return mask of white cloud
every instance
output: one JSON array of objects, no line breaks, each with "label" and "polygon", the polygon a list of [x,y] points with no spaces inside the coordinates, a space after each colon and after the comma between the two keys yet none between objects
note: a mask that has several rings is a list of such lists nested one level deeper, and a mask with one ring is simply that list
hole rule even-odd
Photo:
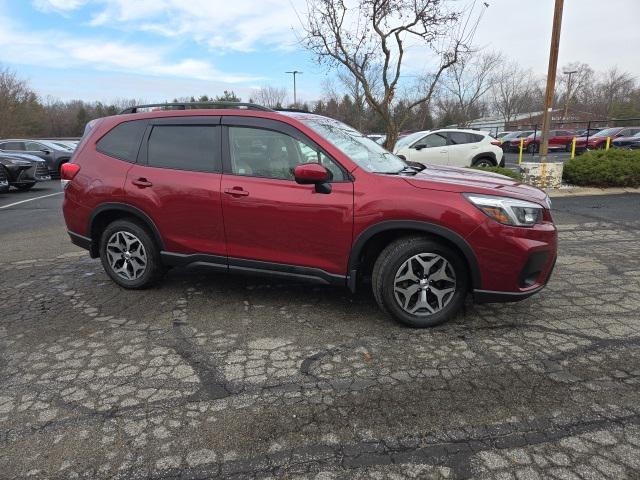
[{"label": "white cloud", "polygon": [[222,53],[226,51],[249,51],[267,46],[287,49],[295,46],[297,40],[293,30],[299,27],[299,20],[295,12],[304,10],[304,0],[262,0],[258,1],[188,0],[93,0],[101,6],[91,21],[91,25],[144,31],[172,38],[187,38],[208,46],[213,50]]},{"label": "white cloud", "polygon": [[46,32],[33,32],[25,36],[19,27],[6,19],[0,18],[0,23],[5,26],[0,32],[0,61],[45,67],[62,68],[80,67],[106,71],[115,71],[147,75],[168,76],[201,80],[212,80],[230,83],[256,81],[258,77],[240,74],[231,74],[218,71],[211,63],[200,59],[184,58],[177,62],[170,60],[170,49],[155,46],[151,47],[96,38],[77,38],[60,31]]},{"label": "white cloud", "polygon": [[67,12],[75,10],[85,4],[88,0],[34,0],[33,4],[36,9],[43,11],[50,11]]}]

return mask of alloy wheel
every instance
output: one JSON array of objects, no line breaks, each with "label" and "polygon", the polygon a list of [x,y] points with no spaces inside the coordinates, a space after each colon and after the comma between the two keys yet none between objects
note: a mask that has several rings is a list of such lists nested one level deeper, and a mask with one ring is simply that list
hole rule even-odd
[{"label": "alloy wheel", "polygon": [[118,231],[111,235],[106,246],[106,252],[108,263],[115,274],[126,280],[135,280],[141,277],[144,273],[147,267],[147,255],[144,246],[138,237],[131,233],[126,231]]},{"label": "alloy wheel", "polygon": [[411,257],[402,263],[396,273],[394,280],[394,296],[399,306],[407,313],[418,316],[427,316],[432,315],[440,311],[450,303],[456,291],[456,279],[455,272],[451,264],[443,257],[434,253],[421,253]]}]

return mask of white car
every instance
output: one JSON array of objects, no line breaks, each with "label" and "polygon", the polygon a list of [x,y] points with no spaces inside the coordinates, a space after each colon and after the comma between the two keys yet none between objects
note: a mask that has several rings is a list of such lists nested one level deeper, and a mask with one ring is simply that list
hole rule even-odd
[{"label": "white car", "polygon": [[479,166],[485,167],[494,166],[504,166],[503,151],[500,147],[500,142],[491,137],[488,132],[472,130],[452,129],[441,129],[437,130],[417,132],[401,138],[397,141],[393,153],[406,160],[427,165],[443,165],[460,167]]}]

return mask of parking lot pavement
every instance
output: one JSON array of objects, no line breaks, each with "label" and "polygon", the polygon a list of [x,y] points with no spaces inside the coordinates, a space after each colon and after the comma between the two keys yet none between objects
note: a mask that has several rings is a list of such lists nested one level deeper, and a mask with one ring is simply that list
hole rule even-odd
[{"label": "parking lot pavement", "polygon": [[[427,331],[403,328],[380,313],[368,292],[352,296],[345,290],[247,277],[229,277],[196,270],[173,269],[159,287],[145,291],[124,291],[109,281],[98,262],[68,244],[59,212],[60,195],[0,211],[0,221],[23,212],[25,220],[0,233],[0,477],[71,478],[475,478],[484,479],[639,478],[640,472],[640,194],[553,200],[560,232],[560,255],[549,288],[520,304],[468,306],[456,321]],[[18,254],[7,253],[22,232]]]}]

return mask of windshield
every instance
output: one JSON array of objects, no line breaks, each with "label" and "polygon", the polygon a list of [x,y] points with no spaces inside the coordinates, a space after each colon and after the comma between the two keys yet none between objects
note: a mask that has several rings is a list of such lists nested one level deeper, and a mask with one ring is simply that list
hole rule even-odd
[{"label": "windshield", "polygon": [[416,132],[405,136],[401,138],[396,142],[395,149],[396,151],[401,148],[403,148],[410,145],[424,136],[429,132],[427,131],[422,131],[420,132]]},{"label": "windshield", "polygon": [[360,167],[370,172],[385,173],[397,173],[407,166],[403,160],[389,152],[375,142],[354,129],[340,122],[325,117],[310,117],[302,119],[305,124],[327,140],[346,155]]},{"label": "windshield", "polygon": [[604,137],[611,136],[615,135],[620,131],[621,127],[616,127],[612,128],[608,128],[600,131],[592,135],[594,137]]}]

